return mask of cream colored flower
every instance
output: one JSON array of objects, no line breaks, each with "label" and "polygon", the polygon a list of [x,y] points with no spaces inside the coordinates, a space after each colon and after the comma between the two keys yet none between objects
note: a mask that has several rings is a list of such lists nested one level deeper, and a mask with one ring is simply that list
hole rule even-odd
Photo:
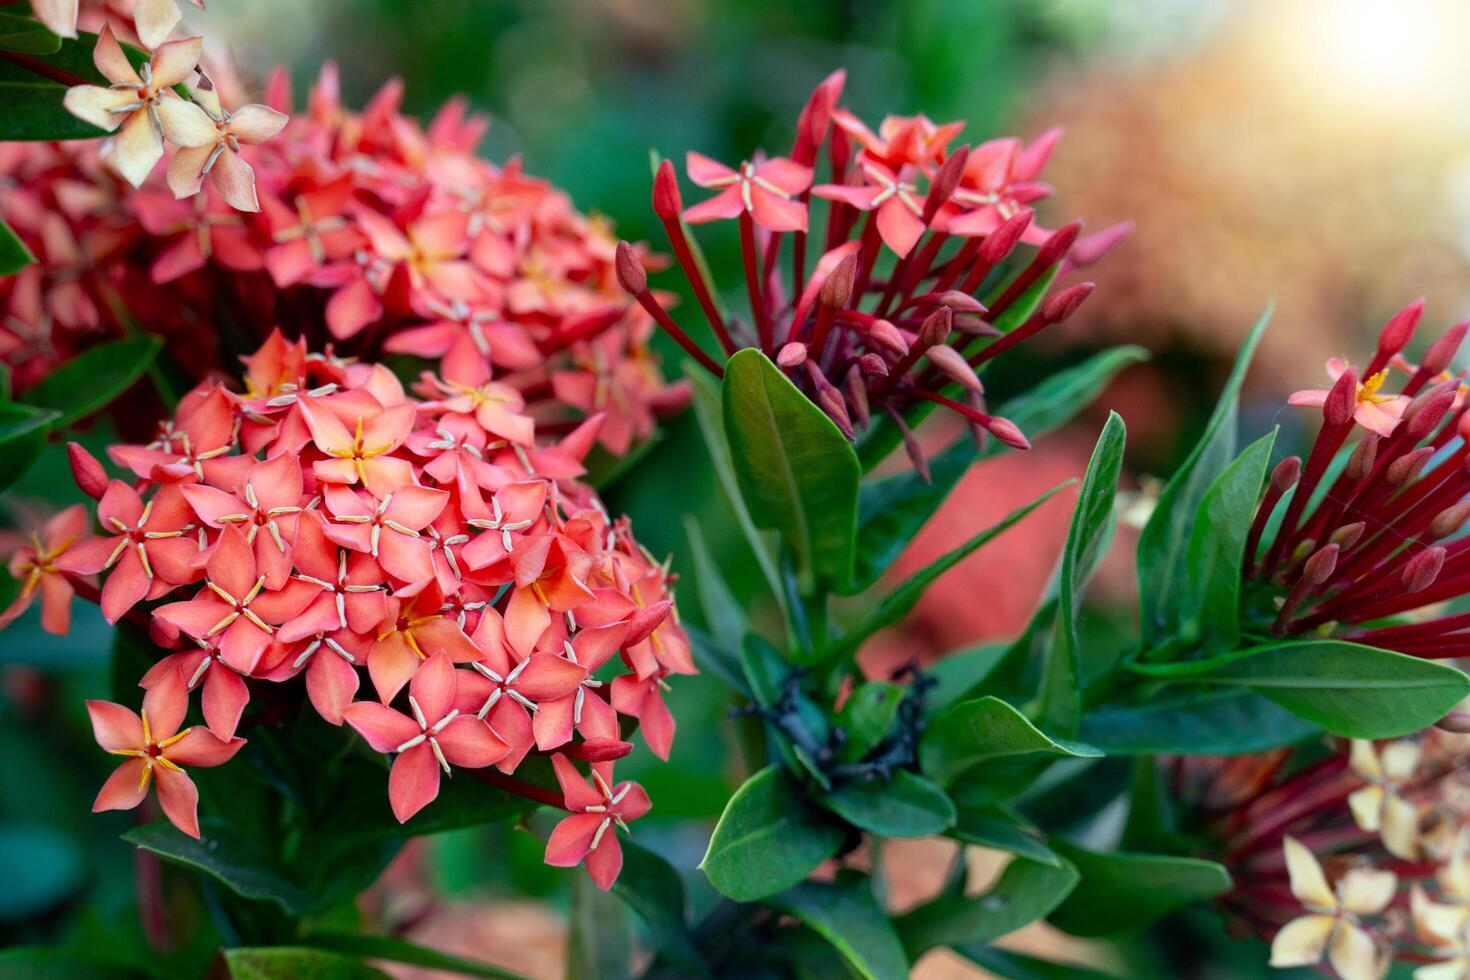
[{"label": "cream colored flower", "polygon": [[1377,980],[1382,974],[1377,947],[1360,923],[1360,916],[1381,914],[1392,901],[1398,884],[1394,873],[1363,867],[1352,868],[1338,880],[1335,892],[1328,884],[1322,868],[1310,851],[1293,837],[1284,837],[1284,848],[1292,891],[1308,913],[1285,924],[1272,941],[1270,965],[1276,968],[1319,964],[1324,954],[1343,980]]},{"label": "cream colored flower", "polygon": [[[180,14],[175,0],[136,0],[134,11],[134,24],[139,38],[145,46],[151,50],[163,43],[180,19]],[[205,9],[202,0],[191,0],[198,9]]]},{"label": "cream colored flower", "polygon": [[1355,820],[1362,829],[1380,834],[1385,847],[1392,855],[1409,860],[1416,858],[1419,850],[1419,823],[1417,806],[1401,795],[1402,787],[1414,776],[1423,757],[1422,749],[1416,742],[1394,741],[1376,752],[1372,741],[1353,740],[1349,765],[1353,772],[1370,784],[1350,794],[1348,801]]},{"label": "cream colored flower", "polygon": [[79,0],[32,0],[31,7],[34,14],[48,30],[62,37],[71,38],[77,37],[77,22],[79,14]]}]

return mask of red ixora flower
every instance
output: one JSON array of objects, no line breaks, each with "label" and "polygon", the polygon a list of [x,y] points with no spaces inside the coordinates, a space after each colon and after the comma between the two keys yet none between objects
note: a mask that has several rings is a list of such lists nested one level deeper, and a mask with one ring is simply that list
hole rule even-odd
[{"label": "red ixora flower", "polygon": [[[633,750],[622,724],[637,719],[654,754],[666,758],[675,727],[661,693],[674,676],[694,672],[688,641],[673,612],[673,575],[638,546],[625,521],[611,521],[593,492],[577,480],[601,419],[593,419],[556,442],[543,437],[515,400],[483,410],[489,368],[468,391],[425,382],[427,400],[408,394],[391,374],[376,366],[313,355],[276,337],[247,361],[245,393],[207,383],[184,398],[153,444],[111,447],[136,482],[109,479],[102,463],[74,445],[70,455],[79,487],[96,499],[103,533],[89,538],[85,511],[68,510],[12,562],[13,573],[46,597],[77,594],[101,602],[106,615],[146,628],[160,655],[143,676],[144,718],[116,706],[93,703],[99,741],[130,759],[104,789],[98,807],[134,806],[155,779],[165,811],[182,829],[197,835],[193,789],[180,767],[224,763],[264,712],[313,711],[393,756],[387,802],[401,821],[433,803],[442,776],[460,769],[535,800],[630,821],[648,807],[641,790],[611,788],[606,812],[571,791],[554,800],[515,773],[551,753],[592,762],[611,787],[611,762]],[[550,854],[566,865],[586,858],[597,883],[608,886],[619,864],[616,840],[592,827]],[[205,725],[183,728],[195,690]]]},{"label": "red ixora flower", "polygon": [[31,543],[18,549],[11,558],[10,574],[21,583],[20,592],[10,606],[0,613],[0,630],[7,626],[28,609],[38,594],[42,602],[41,625],[46,632],[61,635],[68,633],[70,622],[70,604],[75,592],[75,586],[56,562],[89,536],[90,524],[86,509],[81,505],[74,505],[59,512],[49,520],[41,531],[31,535]]},{"label": "red ixora flower", "polygon": [[557,753],[552,759],[567,809],[572,813],[561,820],[553,830],[547,842],[546,863],[555,866],[568,867],[585,862],[590,876],[601,889],[607,890],[617,878],[622,866],[622,849],[617,837],[617,829],[628,830],[628,823],[646,814],[651,806],[648,796],[641,786],[632,782],[613,783],[613,762],[591,764],[591,786],[587,783],[566,757]]},{"label": "red ixora flower", "polygon": [[[1051,192],[1038,178],[1060,131],[1050,131],[1027,147],[1016,140],[992,140],[975,149],[950,147],[964,123],[935,124],[924,116],[886,118],[876,133],[838,105],[846,76],[838,71],[819,84],[800,115],[790,157],[755,155],[735,170],[690,152],[688,176],[698,186],[720,190],[717,196],[685,209],[672,163],[662,162],[654,179],[653,206],[718,345],[726,356],[746,346],[757,346],[852,439],[876,417],[892,426],[922,474],[928,470],[908,427],[936,405],[963,417],[978,440],[994,437],[1010,447],[1028,448],[1026,437],[1011,422],[988,412],[980,372],[989,361],[1075,313],[1092,289],[1092,283],[1073,283],[1045,296],[1053,281],[1097,259],[1126,235],[1126,225],[1091,236],[1088,249],[1077,249],[1080,221],[1050,232],[1035,224],[1030,206]],[[714,301],[715,286],[696,256],[684,224],[738,217],[749,323],[727,316]],[[678,324],[649,286],[644,260],[630,244],[618,248],[616,269],[620,285],[689,355],[719,377],[723,366]],[[808,206],[812,195],[831,202],[821,235],[810,232]],[[814,171],[824,156],[829,181],[812,187]],[[789,235],[789,282],[780,266]],[[895,261],[879,260],[885,246]]]},{"label": "red ixora flower", "polygon": [[[1330,629],[1335,636],[1422,657],[1451,658],[1470,653],[1470,614],[1436,613],[1397,623],[1395,618],[1454,599],[1470,591],[1470,544],[1458,533],[1470,518],[1470,426],[1461,376],[1447,373],[1466,332],[1467,323],[1456,324],[1429,347],[1420,365],[1410,364],[1401,356],[1422,315],[1423,301],[1416,301],[1390,319],[1382,330],[1374,356],[1361,371],[1340,361],[1328,365],[1335,382],[1327,392],[1297,392],[1290,403],[1321,408],[1323,422],[1306,462],[1295,456],[1282,460],[1274,470],[1247,540],[1245,577],[1260,586],[1261,603],[1283,596],[1272,629],[1280,635]],[[1382,394],[1396,372],[1406,377],[1395,393]],[[1328,466],[1339,454],[1347,458],[1337,473]],[[1268,540],[1266,534],[1273,513],[1281,516]]]}]

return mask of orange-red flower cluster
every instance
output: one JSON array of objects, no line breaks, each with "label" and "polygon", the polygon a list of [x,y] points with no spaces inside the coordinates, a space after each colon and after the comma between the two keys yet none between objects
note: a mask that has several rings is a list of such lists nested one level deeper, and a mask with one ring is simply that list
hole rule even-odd
[{"label": "orange-red flower cluster", "polygon": [[[621,866],[616,834],[605,825],[641,816],[649,804],[642,790],[614,783],[612,761],[629,752],[617,716],[636,718],[652,751],[666,759],[675,727],[663,698],[666,676],[694,672],[688,642],[674,615],[670,575],[577,478],[604,418],[596,415],[557,442],[539,442],[519,391],[491,378],[488,363],[467,357],[446,362],[443,375],[425,371],[411,395],[387,368],[308,353],[306,345],[274,335],[246,363],[244,391],[206,382],[188,394],[149,444],[113,445],[108,453],[127,478],[109,479],[98,461],[74,445],[73,467],[82,489],[98,499],[99,533],[87,537],[75,511],[67,511],[12,566],[26,581],[26,597],[42,594],[48,626],[63,627],[71,589],[96,598],[108,620],[143,619],[165,654],[142,679],[143,715],[103,701],[90,704],[99,743],[127,759],[96,800],[98,809],[134,807],[153,780],[166,814],[182,831],[199,835],[187,766],[222,764],[238,749],[252,687],[294,683],[323,719],[355,728],[375,749],[395,755],[388,789],[395,815],[404,821],[436,797],[442,769],[494,767],[510,775],[530,752],[552,753],[572,816],[552,840],[547,860],[568,866],[585,858],[596,881],[607,888]],[[181,729],[192,693],[198,692],[204,725]],[[592,761],[595,791],[582,784],[569,759]]]},{"label": "orange-red flower cluster", "polygon": [[[68,105],[87,119],[122,127],[111,141],[0,144],[0,213],[40,260],[0,285],[0,356],[22,390],[82,349],[141,328],[165,339],[168,356],[196,380],[224,370],[263,341],[272,326],[321,348],[368,357],[395,352],[443,363],[450,372],[488,358],[503,382],[521,392],[542,424],[569,430],[582,416],[604,414],[599,440],[614,455],[650,433],[658,415],[681,405],[684,389],[665,385],[647,345],[653,322],[616,287],[613,240],[605,223],[578,213],[563,192],[523,173],[518,161],[496,166],[473,153],[488,123],[451,101],[426,128],[399,113],[402,85],[391,81],[358,113],[341,105],[335,68],[324,69],[303,112],[292,114],[289,80],[277,72],[261,105],[247,105],[228,71],[196,69],[198,39],[165,42],[153,55],[158,66],[138,77],[107,32],[98,46],[98,65],[118,86],[71,88]],[[166,88],[183,74],[190,101]],[[160,136],[179,146],[162,165]]]}]

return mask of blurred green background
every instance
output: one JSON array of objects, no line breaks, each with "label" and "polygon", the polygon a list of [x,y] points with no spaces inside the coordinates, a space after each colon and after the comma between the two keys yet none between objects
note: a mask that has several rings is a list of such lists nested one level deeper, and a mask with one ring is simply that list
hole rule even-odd
[{"label": "blurred green background", "polygon": [[[278,60],[293,69],[298,100],[323,59],[341,64],[345,100],[358,106],[391,75],[407,80],[406,109],[425,117],[455,93],[495,118],[483,149],[495,161],[520,153],[529,171],[565,187],[580,208],[613,220],[623,237],[665,246],[648,203],[650,149],[679,159],[687,148],[735,162],[760,145],[784,153],[795,116],[814,84],[837,66],[849,70],[845,103],[874,125],[887,112],[969,121],[962,141],[1069,127],[1049,176],[1059,190],[1044,215],[1052,223],[1081,215],[1094,230],[1127,218],[1139,222],[1135,236],[1089,275],[1101,285],[1082,316],[987,382],[998,396],[1103,345],[1139,341],[1156,351],[1153,364],[1131,371],[1101,400],[1128,419],[1134,484],[1167,472],[1202,424],[1234,346],[1269,298],[1278,314],[1250,387],[1245,416],[1254,430],[1281,420],[1297,438],[1308,419],[1279,413],[1283,391],[1320,384],[1324,355],[1363,353],[1378,323],[1418,293],[1428,294],[1431,329],[1461,316],[1470,287],[1470,115],[1458,98],[1470,78],[1454,44],[1470,13],[1452,1],[1301,0],[1291,4],[1218,0],[814,0],[785,4],[724,0],[215,0],[189,17],[255,81]],[[0,758],[0,943],[62,942],[147,962],[134,902],[134,857],[115,837],[130,817],[86,812],[109,766],[86,732],[82,698],[108,696],[109,630],[80,604],[71,638],[44,636],[31,614],[1,637]],[[531,835],[491,828],[443,835],[408,853],[364,907],[373,919],[431,945],[492,959],[538,976],[558,973],[567,873],[545,869]],[[668,765],[640,748],[619,770],[645,783],[656,805],[637,839],[691,870],[739,773],[725,692],[713,677],[680,679],[671,699],[680,730]],[[965,563],[884,645],[900,656],[928,656],[1016,628],[1049,571],[1071,502],[1058,498],[1004,544]],[[610,507],[630,513],[640,540],[689,569],[683,514],[701,524],[737,590],[753,590],[689,419],[675,420],[639,468],[608,490]],[[1042,488],[1081,471],[1099,416],[1093,413],[1047,446],[976,471],[936,521],[935,540],[953,542]],[[6,502],[13,524],[75,495],[56,447]],[[1132,615],[1126,561],[1101,572],[1093,630],[1102,638]],[[702,238],[723,286],[738,291],[736,240],[725,228]],[[174,923],[175,937],[206,950],[214,939],[207,922]],[[917,849],[909,858],[915,881],[946,856]],[[935,955],[921,973],[935,978],[960,968]],[[712,899],[693,876],[697,906]]]}]

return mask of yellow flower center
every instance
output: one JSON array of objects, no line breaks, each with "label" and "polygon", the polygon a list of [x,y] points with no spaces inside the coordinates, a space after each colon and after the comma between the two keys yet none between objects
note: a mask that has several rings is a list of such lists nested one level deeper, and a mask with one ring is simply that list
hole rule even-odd
[{"label": "yellow flower center", "polygon": [[1376,394],[1387,379],[1387,370],[1381,370],[1364,380],[1359,386],[1356,397],[1358,403],[1367,403],[1380,404],[1392,401],[1392,396],[1385,396]]}]

